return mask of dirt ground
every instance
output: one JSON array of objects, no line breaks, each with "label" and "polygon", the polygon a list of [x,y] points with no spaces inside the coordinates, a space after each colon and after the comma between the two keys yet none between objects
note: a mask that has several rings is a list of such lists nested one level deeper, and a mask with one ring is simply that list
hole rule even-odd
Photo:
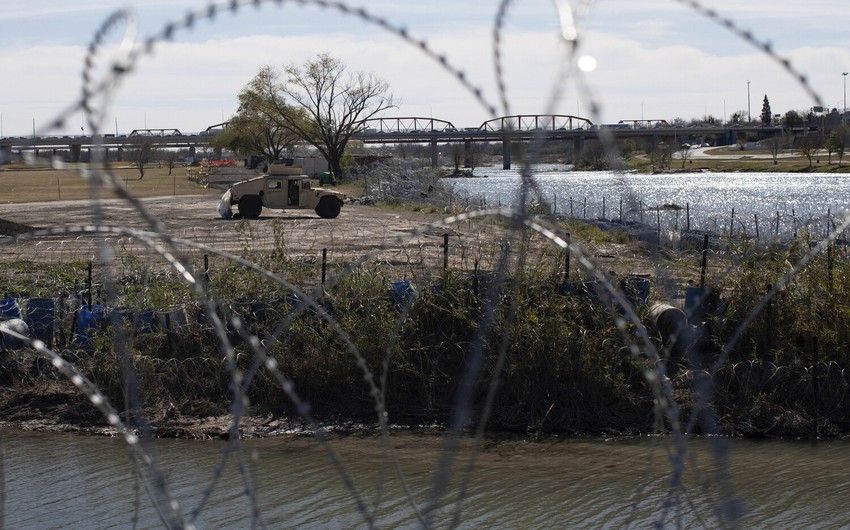
[{"label": "dirt ground", "polygon": [[[321,219],[309,210],[264,210],[259,220],[222,220],[217,213],[219,192],[209,195],[154,198],[141,201],[150,214],[171,237],[185,239],[219,249],[239,254],[284,245],[288,255],[321,255],[321,249],[327,248],[329,253],[364,254],[368,251],[387,246],[379,259],[394,260],[399,252],[398,238],[439,219],[439,215],[408,212],[390,212],[373,207],[347,204],[337,219]],[[104,201],[102,216],[99,220],[88,201],[65,201],[0,205],[0,231],[0,235],[15,236],[30,227],[36,229],[61,229],[72,226],[93,225],[151,230],[150,224],[130,205],[118,199]],[[94,251],[96,238],[77,234],[46,236],[6,246],[5,256],[39,260],[59,261],[89,255]],[[442,256],[443,232],[458,234],[457,227],[446,230],[432,230],[415,238],[417,249],[422,245],[438,252],[435,257]],[[115,245],[120,238],[126,243],[126,238],[117,235],[104,237]]]},{"label": "dirt ground", "polygon": [[[500,242],[505,236],[507,223],[499,220],[480,219],[427,229],[428,224],[440,221],[446,215],[389,209],[347,203],[337,219],[321,219],[309,210],[264,210],[258,220],[223,220],[217,211],[221,191],[216,190],[204,195],[140,199],[150,216],[171,236],[241,255],[265,249],[279,248],[288,256],[303,258],[311,262],[321,259],[322,249],[328,249],[329,260],[350,261],[371,252],[375,253],[373,260],[386,265],[424,268],[443,265],[444,234],[449,234],[449,257],[452,264],[472,269],[475,259],[480,258],[479,266],[486,270],[489,258],[497,255]],[[151,226],[133,206],[119,199],[103,201],[102,216],[99,220],[89,202],[84,200],[10,204],[0,204],[0,242],[5,243],[1,259],[23,259],[53,263],[96,259],[96,241],[105,241],[112,249],[119,260],[122,252],[143,252],[142,245],[122,235],[81,236],[77,233],[43,236],[14,243],[7,239],[30,229],[65,229],[69,227],[93,225],[151,230]],[[602,269],[620,274],[654,275],[655,250],[645,243],[635,242],[631,244],[596,246],[588,243],[587,251]],[[192,260],[206,252],[183,246],[181,250]],[[539,248],[552,244],[537,235],[535,244]]]}]

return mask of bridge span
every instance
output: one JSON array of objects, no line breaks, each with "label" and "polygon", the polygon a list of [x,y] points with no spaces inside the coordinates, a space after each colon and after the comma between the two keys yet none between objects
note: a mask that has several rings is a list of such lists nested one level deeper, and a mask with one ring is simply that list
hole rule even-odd
[{"label": "bridge span", "polygon": [[[475,127],[458,128],[451,121],[421,117],[381,117],[362,121],[359,125],[360,130],[351,137],[366,144],[430,144],[432,164],[438,164],[439,144],[463,143],[467,168],[471,166],[472,143],[502,143],[503,168],[510,169],[513,144],[537,141],[557,141],[572,142],[577,151],[583,143],[605,134],[616,140],[630,138],[645,139],[654,144],[662,141],[683,142],[692,137],[711,138],[715,145],[735,144],[739,134],[752,134],[761,139],[782,133],[781,127],[766,127],[751,125],[678,127],[669,125],[665,120],[623,120],[615,124],[595,124],[586,118],[569,115],[514,115],[491,119]],[[196,148],[209,146],[211,139],[225,126],[226,122],[210,126],[199,133],[184,133],[175,128],[135,130],[126,135],[50,136],[10,137],[0,138],[0,161],[10,159],[13,153],[33,152],[38,156],[46,152],[69,151],[71,161],[81,161],[83,149],[116,150],[118,159],[122,159],[125,150],[136,148],[146,144],[163,148],[188,148],[193,155]]]},{"label": "bridge span", "polygon": [[437,165],[440,143],[464,143],[465,167],[471,167],[472,143],[502,143],[503,168],[510,169],[513,144],[537,141],[572,141],[577,152],[585,142],[606,134],[616,140],[630,138],[645,139],[654,145],[662,141],[669,141],[676,145],[693,137],[711,138],[714,145],[727,145],[736,143],[739,134],[753,134],[760,139],[782,134],[782,127],[766,127],[753,125],[680,127],[671,125],[664,119],[640,120],[622,120],[615,124],[595,124],[583,117],[568,115],[513,115],[488,120],[477,127],[456,128],[451,122],[432,118],[411,117],[377,118],[363,121],[363,129],[352,137],[367,144],[388,144],[411,143],[430,145],[432,163]]}]

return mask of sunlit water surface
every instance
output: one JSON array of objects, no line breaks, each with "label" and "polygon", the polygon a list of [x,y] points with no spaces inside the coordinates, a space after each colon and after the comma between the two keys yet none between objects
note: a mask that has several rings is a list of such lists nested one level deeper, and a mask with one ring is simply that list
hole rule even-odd
[{"label": "sunlit water surface", "polygon": [[[815,230],[825,230],[827,215],[832,223],[850,204],[850,177],[830,174],[768,173],[687,173],[646,175],[633,173],[569,171],[563,166],[541,165],[534,167],[536,189],[530,192],[529,201],[546,201],[560,214],[589,218],[620,219],[622,202],[622,219],[656,225],[657,219],[654,208],[666,205],[681,206],[677,220],[675,210],[664,210],[662,221],[666,226],[675,221],[683,229],[687,221],[685,208],[689,207],[692,229],[721,232],[728,229],[734,208],[734,231],[744,230],[753,235],[758,216],[760,234],[775,233],[777,213],[780,221],[779,233],[788,233],[810,222]],[[519,169],[506,170],[493,166],[475,168],[473,174],[482,178],[442,179],[474,206],[513,206],[517,204],[520,185]]]}]

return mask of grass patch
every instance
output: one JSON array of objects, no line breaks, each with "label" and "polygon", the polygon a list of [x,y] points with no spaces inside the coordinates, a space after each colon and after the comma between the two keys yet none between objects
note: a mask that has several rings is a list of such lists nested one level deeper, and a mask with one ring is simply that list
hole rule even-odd
[{"label": "grass patch", "polygon": [[[13,203],[88,199],[91,195],[89,183],[70,164],[64,169],[53,169],[46,166],[22,168],[14,166],[7,166],[0,168],[0,185],[3,189],[2,202]],[[180,195],[192,195],[218,192],[213,190],[209,190],[187,179],[187,168],[174,168],[170,176],[166,167],[150,167],[146,169],[145,177],[140,180],[138,170],[127,166],[119,166],[112,169],[113,175],[138,198]]]}]

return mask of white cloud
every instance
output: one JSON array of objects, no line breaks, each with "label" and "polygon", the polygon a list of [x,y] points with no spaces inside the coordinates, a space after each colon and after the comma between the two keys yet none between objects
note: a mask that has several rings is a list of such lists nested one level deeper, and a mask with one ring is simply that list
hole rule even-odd
[{"label": "white cloud", "polygon": [[[436,117],[453,121],[459,127],[478,125],[490,116],[454,76],[416,48],[392,35],[363,24],[334,26],[333,33],[320,26],[308,34],[292,35],[288,30],[295,22],[270,7],[273,18],[262,12],[195,28],[189,40],[157,45],[154,55],[144,58],[123,82],[105,119],[111,123],[117,116],[121,130],[147,126],[199,130],[228,116],[235,110],[237,93],[262,65],[298,63],[326,51],[342,59],[351,69],[370,71],[386,79],[402,103],[395,115]],[[720,117],[746,107],[746,80],[750,80],[753,107],[767,93],[776,112],[812,105],[802,88],[775,63],[751,47],[737,41],[735,48],[710,46],[691,38],[673,38],[676,33],[688,32],[673,20],[650,16],[658,10],[670,13],[673,2],[646,0],[643,16],[633,2],[610,2],[619,12],[620,24],[633,17],[630,31],[594,27],[586,33],[580,53],[596,57],[599,68],[586,76],[595,96],[602,104],[604,121],[639,118],[641,113],[657,118],[694,117],[707,113]],[[6,135],[29,134],[33,117],[42,125],[78,96],[84,50],[78,46],[40,46],[10,51],[10,47],[0,47],[0,74],[15,83],[0,83],[0,106]],[[505,85],[513,114],[545,112],[562,58],[551,19],[547,18],[552,6],[542,1],[509,19],[504,36]],[[433,49],[446,55],[491,104],[497,104],[489,3],[480,23],[461,28],[456,22],[424,33]],[[812,85],[823,91],[826,105],[835,106],[842,98],[841,71],[850,71],[850,52],[839,45],[826,47],[810,46],[788,52],[793,64],[810,75]],[[578,99],[575,84],[570,81],[552,111],[564,114],[586,113],[589,102]],[[235,26],[248,33],[256,23],[271,24],[280,19],[279,36],[256,34],[230,38],[229,33]],[[403,5],[368,4],[401,17]],[[702,23],[689,29],[696,36],[710,24]],[[544,21],[529,25],[529,14],[544,16]],[[33,7],[43,9],[60,4],[43,1]],[[420,14],[427,12],[421,3],[408,8]],[[715,27],[709,37],[729,35]],[[776,8],[787,13],[797,2]],[[94,10],[98,4],[88,1],[83,7]],[[178,8],[195,2],[176,0]],[[464,17],[474,16],[468,9],[460,8]],[[733,8],[734,4],[725,0],[717,3]],[[830,0],[817,0],[815,4],[828,5]]]}]

